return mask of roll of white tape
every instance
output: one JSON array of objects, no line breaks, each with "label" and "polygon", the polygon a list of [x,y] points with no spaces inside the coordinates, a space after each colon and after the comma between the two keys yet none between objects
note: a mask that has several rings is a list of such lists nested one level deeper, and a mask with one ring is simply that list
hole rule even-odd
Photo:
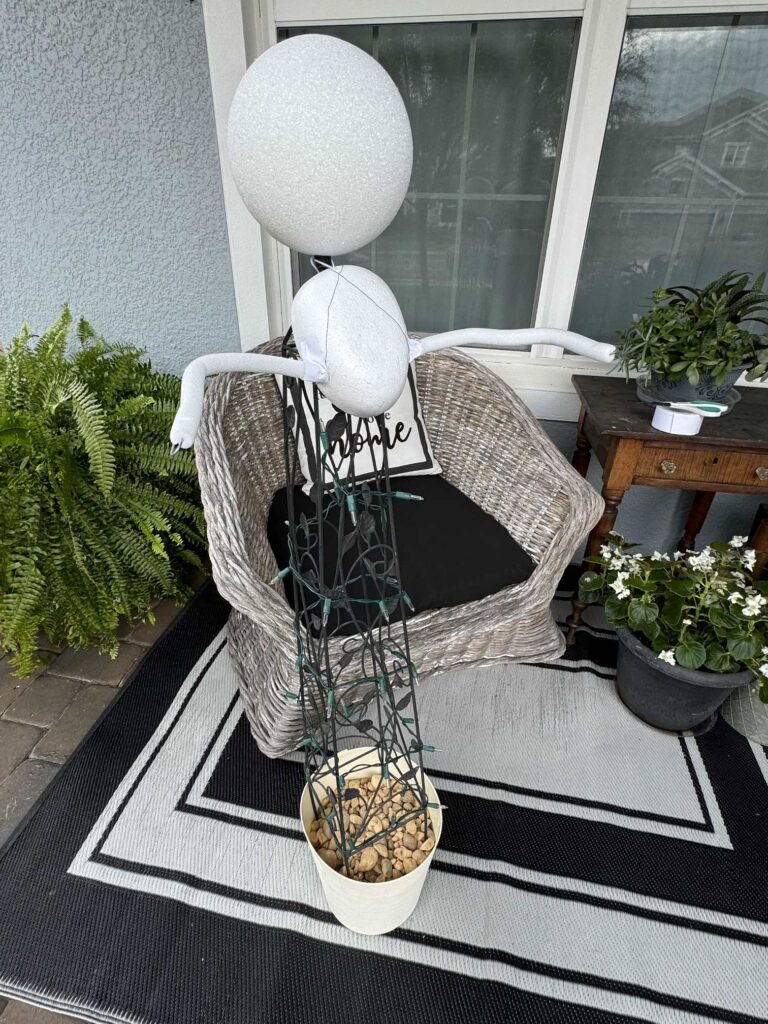
[{"label": "roll of white tape", "polygon": [[651,425],[658,430],[666,433],[691,436],[699,432],[704,418],[697,413],[675,410],[663,405],[656,405]]}]

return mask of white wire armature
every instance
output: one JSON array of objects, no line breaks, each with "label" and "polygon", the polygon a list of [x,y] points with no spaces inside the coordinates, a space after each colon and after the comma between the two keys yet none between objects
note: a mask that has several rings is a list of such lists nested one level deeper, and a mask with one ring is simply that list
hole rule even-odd
[{"label": "white wire armature", "polygon": [[[171,430],[171,442],[174,450],[191,447],[195,440],[203,409],[205,380],[207,376],[224,372],[240,372],[280,374],[321,384],[330,382],[326,362],[330,321],[330,307],[336,295],[335,287],[328,304],[325,339],[310,338],[296,339],[301,359],[296,360],[256,353],[219,353],[199,357],[188,365],[182,377],[180,405]],[[536,344],[556,345],[575,354],[606,363],[614,361],[615,347],[568,331],[545,328],[506,330],[471,328],[437,334],[416,340],[403,332],[408,342],[410,360],[447,348],[481,346],[500,349],[521,350]],[[312,264],[337,275],[337,283],[343,279],[396,323],[395,319],[361,288],[343,275],[344,268],[330,264],[318,256]],[[366,375],[375,378],[375,367],[366,368]],[[350,344],[343,336],[337,343],[337,347]],[[344,361],[337,358],[336,365],[343,365]]]},{"label": "white wire armature", "polygon": [[228,352],[206,355],[193,360],[186,368],[182,377],[179,407],[170,432],[172,451],[192,446],[198,431],[203,409],[205,380],[207,376],[220,373],[235,372],[279,374],[305,380],[320,382],[327,379],[326,368],[313,361],[289,359],[257,353]]}]

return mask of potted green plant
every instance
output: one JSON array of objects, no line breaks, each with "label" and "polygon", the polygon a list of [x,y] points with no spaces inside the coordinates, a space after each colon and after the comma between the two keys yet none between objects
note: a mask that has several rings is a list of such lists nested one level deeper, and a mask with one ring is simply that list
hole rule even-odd
[{"label": "potted green plant", "polygon": [[117,629],[121,619],[151,618],[152,600],[163,596],[184,599],[192,594],[183,573],[190,564],[200,567],[199,554],[205,550],[205,531],[193,453],[187,451],[171,457],[167,437],[181,388],[178,378],[154,372],[139,348],[105,343],[83,319],[78,323],[76,343],[67,347],[72,316],[65,305],[62,315],[36,340],[25,324],[5,352],[0,345],[0,580],[0,631],[3,647],[20,676],[34,668],[39,634],[45,632],[57,646],[94,647],[113,655],[118,652]]},{"label": "potted green plant", "polygon": [[693,729],[703,732],[714,724],[719,707],[735,688],[758,682],[762,699],[768,701],[768,583],[752,581],[749,575],[755,563],[755,551],[745,547],[746,538],[734,536],[728,544],[714,543],[702,550],[669,555],[655,552],[650,556],[634,553],[618,534],[610,534],[598,555],[588,559],[599,568],[585,572],[578,583],[581,601],[603,605],[608,623],[618,631],[617,689],[625,704],[645,722],[664,729],[679,731]]},{"label": "potted green plant", "polygon": [[764,273],[751,282],[749,274],[730,272],[701,288],[682,286],[654,291],[652,307],[641,316],[636,316],[632,325],[618,334],[617,361],[627,374],[631,371],[639,372],[638,397],[648,403],[709,399],[728,403],[729,394],[739,376],[747,369],[747,380],[765,380],[768,375],[768,341],[745,324],[768,324],[768,294],[763,291]]}]

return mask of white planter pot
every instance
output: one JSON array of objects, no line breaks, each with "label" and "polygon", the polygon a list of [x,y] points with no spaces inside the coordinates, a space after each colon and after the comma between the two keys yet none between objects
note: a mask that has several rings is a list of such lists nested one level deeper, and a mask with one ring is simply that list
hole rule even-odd
[{"label": "white planter pot", "polygon": [[[309,850],[318,873],[330,909],[341,924],[353,931],[366,934],[383,934],[400,926],[411,914],[415,908],[440,838],[442,825],[442,812],[439,807],[428,809],[434,833],[435,845],[421,865],[399,878],[379,883],[364,882],[345,877],[326,864],[309,841],[309,830],[314,814],[308,784],[302,792],[300,804],[300,818]],[[362,747],[342,751],[339,757],[339,765],[348,785],[353,780],[380,773],[381,767],[376,751]],[[403,756],[392,769],[393,780],[410,768],[413,764]],[[439,804],[437,792],[425,774],[425,787],[430,803]],[[332,784],[333,774],[329,772],[321,779],[328,779],[328,785]],[[320,799],[325,794],[319,786],[315,791]],[[348,772],[344,766],[356,766]]]}]

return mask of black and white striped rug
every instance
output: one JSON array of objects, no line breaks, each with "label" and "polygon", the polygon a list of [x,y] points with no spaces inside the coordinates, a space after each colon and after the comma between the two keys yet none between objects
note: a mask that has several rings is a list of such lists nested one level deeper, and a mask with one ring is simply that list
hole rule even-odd
[{"label": "black and white striped rug", "polygon": [[0,860],[0,993],[93,1020],[179,1024],[456,1024],[763,1021],[768,1017],[768,763],[765,752],[722,723],[701,739],[665,735],[642,725],[622,706],[613,689],[615,645],[608,631],[584,630],[578,645],[559,663],[457,672],[421,683],[420,696],[425,738],[441,750],[430,757],[429,771],[447,807],[442,845],[415,913],[402,929],[381,938],[354,935],[337,924],[326,906],[296,821],[302,769],[295,761],[270,761],[259,754],[242,717],[224,641],[226,608],[208,586],[147,658],[127,689],[55,781],[37,810]]}]

